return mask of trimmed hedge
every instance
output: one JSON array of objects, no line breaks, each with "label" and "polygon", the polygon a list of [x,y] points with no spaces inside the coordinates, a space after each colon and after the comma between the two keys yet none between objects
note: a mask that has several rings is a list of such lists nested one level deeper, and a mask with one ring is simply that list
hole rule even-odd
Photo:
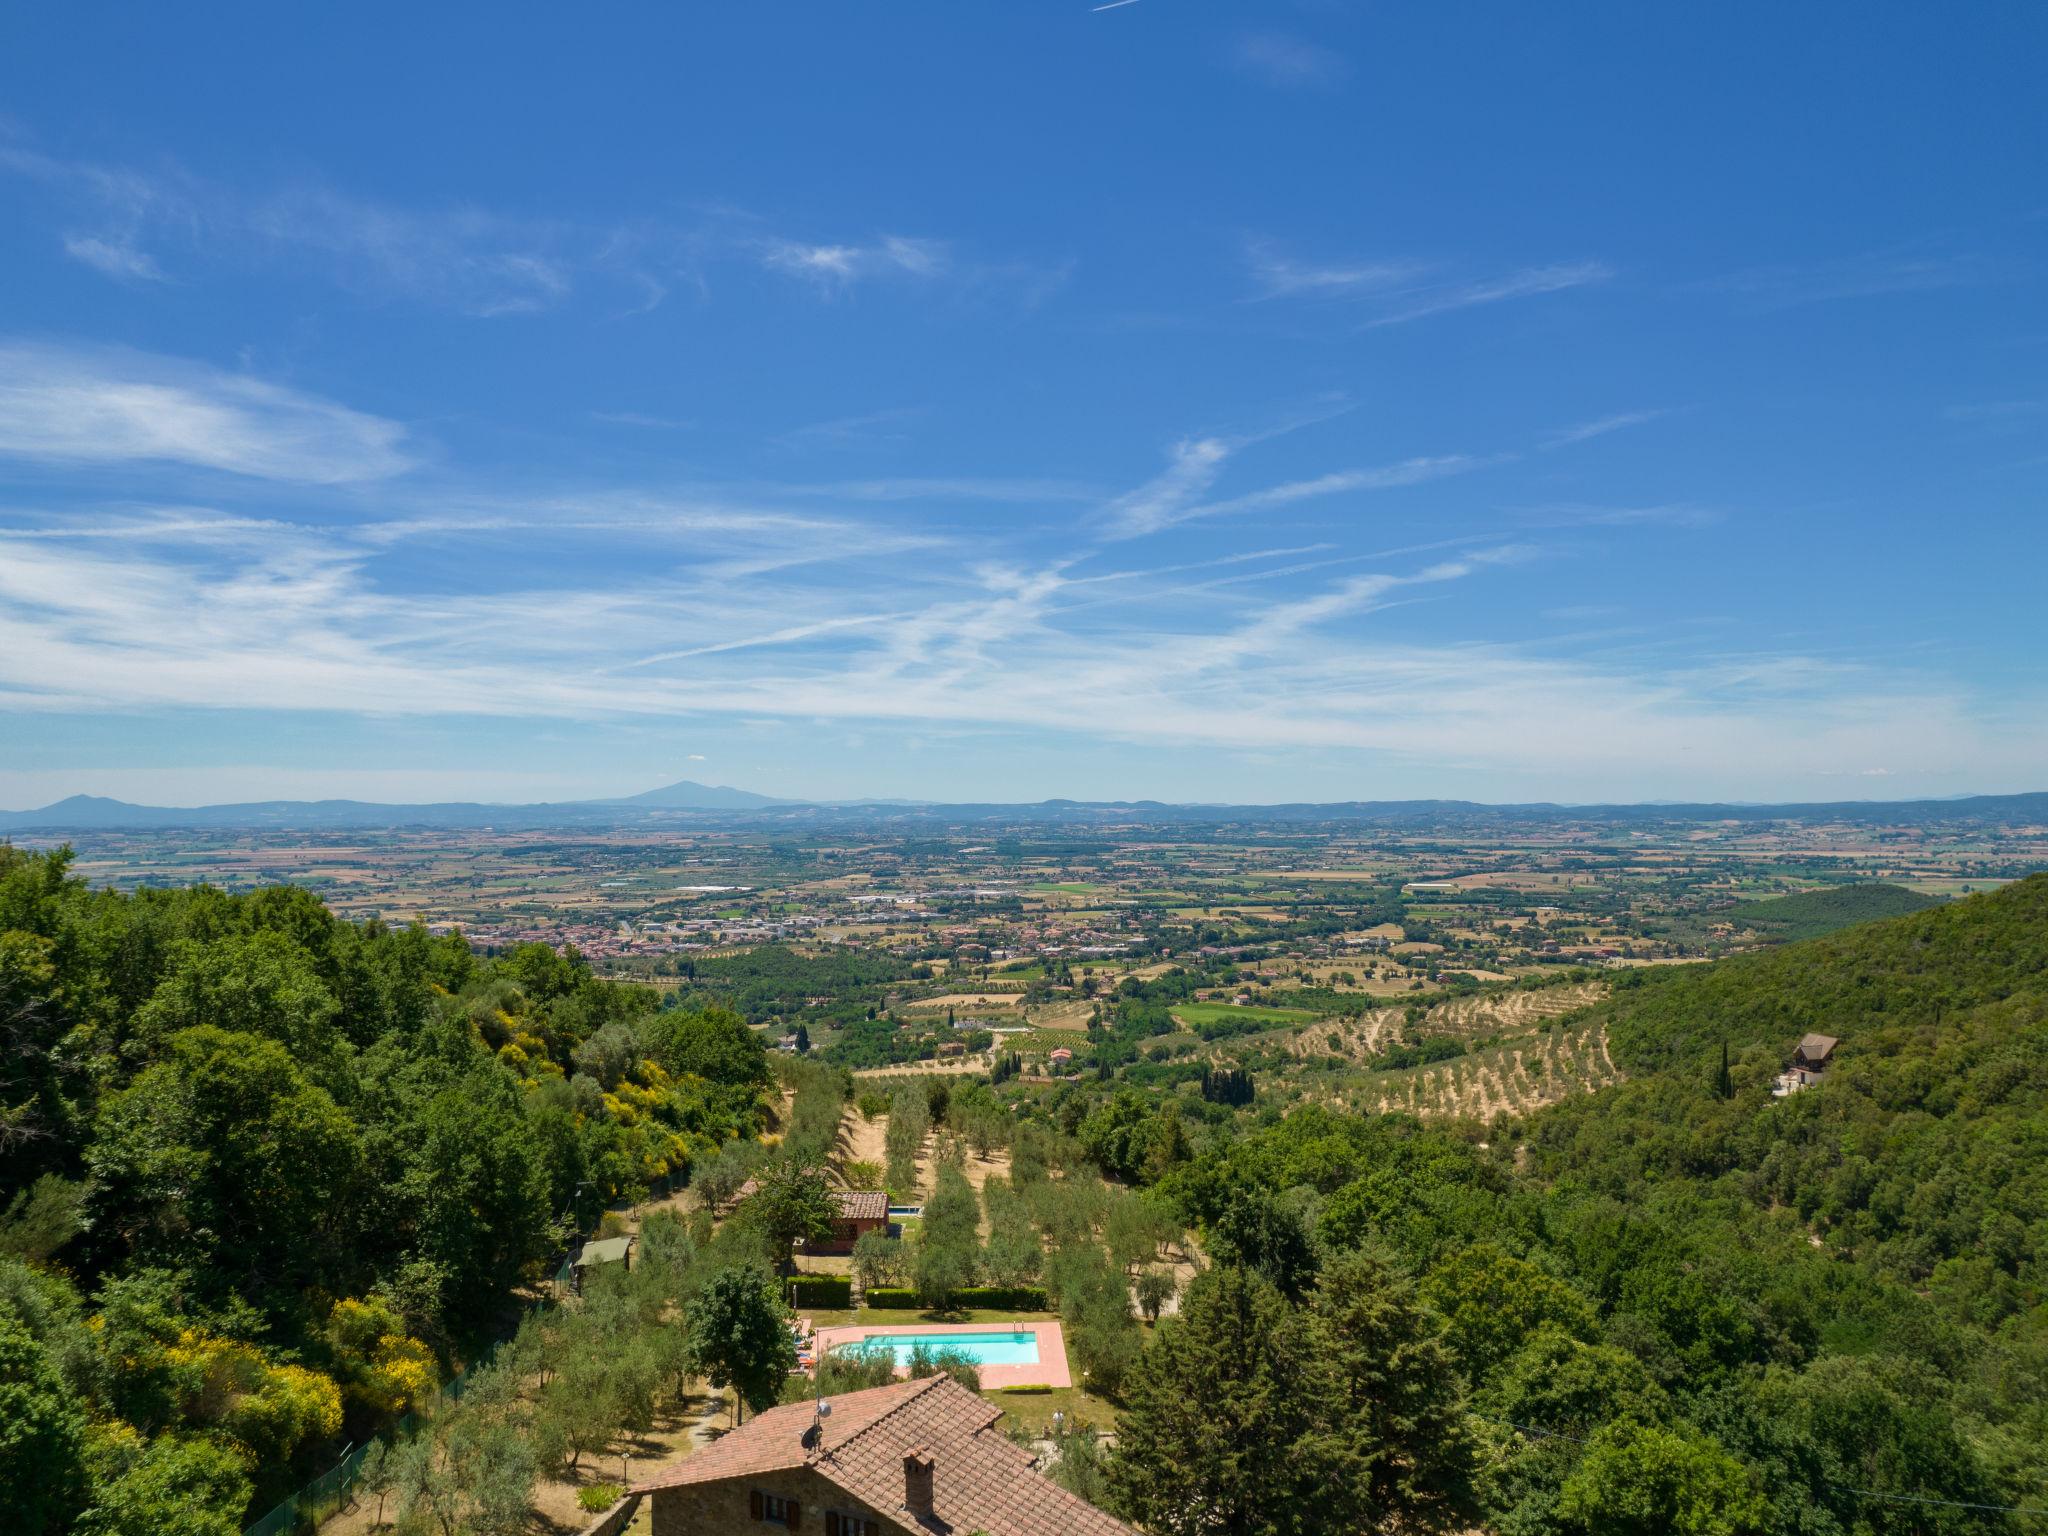
[{"label": "trimmed hedge", "polygon": [[[1020,1286],[1016,1287],[968,1287],[955,1293],[953,1299],[956,1307],[968,1309],[1038,1311],[1050,1310],[1046,1291],[1042,1287]],[[924,1305],[915,1291],[905,1288],[878,1288],[869,1289],[865,1294],[866,1306],[880,1310],[914,1310]]]},{"label": "trimmed hedge", "polygon": [[851,1280],[845,1277],[833,1276],[803,1276],[793,1281],[793,1296],[795,1305],[835,1309],[843,1309],[851,1307]]}]

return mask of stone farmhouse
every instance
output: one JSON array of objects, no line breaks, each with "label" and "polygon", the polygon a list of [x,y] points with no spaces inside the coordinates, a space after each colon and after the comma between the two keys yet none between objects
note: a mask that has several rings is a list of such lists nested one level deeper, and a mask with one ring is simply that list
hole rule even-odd
[{"label": "stone farmhouse", "polygon": [[625,1502],[650,1499],[652,1536],[778,1536],[779,1530],[815,1536],[945,1536],[983,1531],[988,1536],[1137,1536],[1131,1528],[1062,1488],[1038,1470],[1036,1457],[995,1428],[1002,1410],[941,1375],[852,1393],[831,1401],[821,1418],[810,1401],[773,1408],[632,1491]]}]

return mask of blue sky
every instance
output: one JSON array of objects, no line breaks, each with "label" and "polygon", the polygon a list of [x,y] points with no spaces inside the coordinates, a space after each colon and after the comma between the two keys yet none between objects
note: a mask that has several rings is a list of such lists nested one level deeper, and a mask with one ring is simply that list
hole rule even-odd
[{"label": "blue sky", "polygon": [[2048,788],[2042,510],[2048,471],[2047,13],[2037,7],[1208,5],[1142,0],[1112,8],[1014,5],[16,7],[0,40],[0,806],[83,790],[171,804],[270,795],[524,799],[632,792],[679,776],[812,796],[1517,799],[1864,798]]}]

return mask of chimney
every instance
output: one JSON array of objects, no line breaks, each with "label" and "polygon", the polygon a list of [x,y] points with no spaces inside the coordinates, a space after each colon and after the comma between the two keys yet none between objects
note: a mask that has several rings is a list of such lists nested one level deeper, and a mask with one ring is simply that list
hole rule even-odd
[{"label": "chimney", "polygon": [[934,1461],[927,1450],[918,1450],[905,1455],[903,1462],[905,1483],[905,1506],[912,1515],[919,1518],[930,1518],[933,1513],[933,1481]]}]

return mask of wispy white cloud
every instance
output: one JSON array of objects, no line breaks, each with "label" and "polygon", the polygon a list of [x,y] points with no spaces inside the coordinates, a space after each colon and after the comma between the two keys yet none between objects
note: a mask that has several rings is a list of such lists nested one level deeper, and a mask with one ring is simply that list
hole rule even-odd
[{"label": "wispy white cloud", "polygon": [[1387,465],[1342,470],[1282,483],[1220,499],[1205,499],[1230,458],[1246,443],[1213,436],[1183,440],[1170,449],[1168,467],[1148,482],[1108,502],[1098,528],[1102,537],[1113,539],[1135,538],[1194,520],[1269,510],[1329,496],[1410,486],[1478,469],[1493,461],[1469,455],[1415,457]]},{"label": "wispy white cloud", "polygon": [[[1494,603],[1532,551],[1499,540],[1419,565],[1396,556],[1339,579],[1282,578],[1187,599],[1171,569],[1118,573],[1115,602],[1068,567],[1016,558],[836,561],[829,571],[722,574],[753,533],[714,531],[675,542],[677,559],[592,583],[536,576],[520,588],[481,592],[385,583],[373,543],[344,530],[251,523],[195,541],[26,537],[0,517],[0,696],[12,709],[286,709],[391,717],[506,715],[542,720],[834,721],[967,731],[1034,731],[1102,742],[1358,753],[1377,763],[1654,782],[1714,772],[1737,784],[1766,762],[1775,776],[1914,760],[1930,732],[1992,771],[2048,748],[2047,711],[2003,725],[1947,679],[1799,654],[1725,655],[1703,665],[1690,645],[1665,664],[1457,642],[1454,616],[1422,639],[1385,616],[1422,598]],[[522,571],[578,570],[559,532],[536,527],[522,542]],[[205,521],[190,508],[167,512],[164,525]],[[760,614],[803,616],[763,627]]]},{"label": "wispy white cloud", "polygon": [[721,265],[766,268],[828,296],[877,279],[949,284],[961,291],[1036,304],[1064,280],[1065,266],[958,255],[948,240],[888,233],[860,240],[793,238],[740,209],[704,207],[667,223],[630,215],[611,222],[508,215],[470,203],[406,206],[350,193],[313,178],[271,189],[247,190],[168,166],[146,170],[67,159],[0,141],[0,170],[48,186],[61,205],[64,249],[74,258],[121,282],[164,281],[218,265],[244,269],[288,263],[294,273],[313,271],[369,300],[406,300],[482,317],[522,315],[558,308],[585,291],[601,296],[615,317],[658,308],[679,283],[709,295],[711,271]]},{"label": "wispy white cloud", "polygon": [[1661,408],[1612,414],[1556,430],[1544,436],[1539,446],[1547,450],[1578,444],[1663,417],[1669,413]]},{"label": "wispy white cloud", "polygon": [[301,185],[244,205],[228,205],[227,216],[252,236],[282,248],[317,252],[330,260],[340,281],[372,293],[392,293],[485,316],[535,313],[556,306],[570,294],[587,239],[580,231],[547,223],[512,220],[469,206],[414,211],[315,185]]},{"label": "wispy white cloud", "polygon": [[1289,482],[1186,509],[1180,520],[1271,509],[1303,501],[1352,492],[1404,487],[1468,472],[1484,466],[1489,460],[1463,454],[1428,457],[1415,457],[1389,465],[1338,471],[1307,479]]},{"label": "wispy white cloud", "polygon": [[1097,494],[1094,488],[1077,481],[1038,477],[907,475],[882,478],[782,484],[774,487],[777,494],[806,499],[831,499],[860,502],[974,501],[1025,504],[1067,503],[1091,499]]},{"label": "wispy white cloud", "polygon": [[404,297],[482,315],[528,313],[553,306],[571,293],[575,269],[592,265],[603,236],[565,223],[509,219],[474,207],[408,208],[348,194],[311,180],[268,192],[246,193],[169,166],[149,170],[68,160],[9,144],[0,146],[0,169],[49,185],[67,201],[72,223],[94,222],[63,237],[66,253],[113,278],[164,281],[166,252],[192,263],[225,261],[238,267],[286,257],[299,264],[316,258],[329,278],[373,297]]},{"label": "wispy white cloud", "polygon": [[272,480],[332,484],[388,478],[410,467],[404,426],[262,380],[144,353],[17,343],[0,346],[0,454],[58,464],[169,462]]},{"label": "wispy white cloud", "polygon": [[695,431],[701,425],[696,419],[668,417],[633,411],[593,411],[588,412],[590,419],[608,424],[662,431]]},{"label": "wispy white cloud", "polygon": [[1688,503],[1679,503],[1620,506],[1565,502],[1539,504],[1509,514],[1524,525],[1552,528],[1619,527],[1640,526],[1703,527],[1719,521],[1722,514],[1715,508]]},{"label": "wispy white cloud", "polygon": [[1111,537],[1132,537],[1156,531],[1183,519],[1188,509],[1214,482],[1232,451],[1230,444],[1219,437],[1183,439],[1170,449],[1168,467],[1146,483],[1112,500],[1105,509],[1104,533]]},{"label": "wispy white cloud", "polygon": [[780,238],[766,238],[756,244],[760,262],[770,269],[810,281],[835,292],[862,280],[883,277],[930,279],[945,275],[951,263],[948,248],[942,241],[887,235],[866,244],[814,244]]},{"label": "wispy white cloud", "polygon": [[770,441],[780,447],[799,452],[826,450],[868,450],[902,444],[910,438],[904,427],[924,414],[919,407],[893,407],[809,423],[775,435]]},{"label": "wispy white cloud", "polygon": [[1267,239],[1254,239],[1245,245],[1245,264],[1254,287],[1251,299],[1317,298],[1352,301],[1368,312],[1366,327],[1394,325],[1452,311],[1565,291],[1609,281],[1614,271],[1602,261],[1577,261],[1528,267],[1496,277],[1477,279],[1454,277],[1437,264],[1407,259],[1306,260],[1289,254]]},{"label": "wispy white cloud", "polygon": [[1998,271],[1994,263],[1972,254],[1917,247],[1811,261],[1760,265],[1709,279],[1703,286],[1730,294],[1748,308],[1765,311],[1833,301],[1939,291],[1991,281]]},{"label": "wispy white cloud", "polygon": [[1337,83],[1348,73],[1345,58],[1331,49],[1290,34],[1269,31],[1246,34],[1236,41],[1232,57],[1237,66],[1269,85],[1281,88],[1324,87]]},{"label": "wispy white cloud", "polygon": [[1260,299],[1307,296],[1354,296],[1384,292],[1416,280],[1426,268],[1420,263],[1394,260],[1384,261],[1317,262],[1302,260],[1280,251],[1271,241],[1255,240],[1247,244],[1246,259]]},{"label": "wispy white cloud", "polygon": [[1599,261],[1584,261],[1527,268],[1495,279],[1414,289],[1394,300],[1384,312],[1365,322],[1368,327],[1394,325],[1448,312],[1527,297],[1550,294],[1607,282],[1613,275],[1612,268]]},{"label": "wispy white cloud", "polygon": [[163,282],[167,278],[154,258],[119,236],[70,235],[62,241],[67,254],[110,277],[125,281]]}]

